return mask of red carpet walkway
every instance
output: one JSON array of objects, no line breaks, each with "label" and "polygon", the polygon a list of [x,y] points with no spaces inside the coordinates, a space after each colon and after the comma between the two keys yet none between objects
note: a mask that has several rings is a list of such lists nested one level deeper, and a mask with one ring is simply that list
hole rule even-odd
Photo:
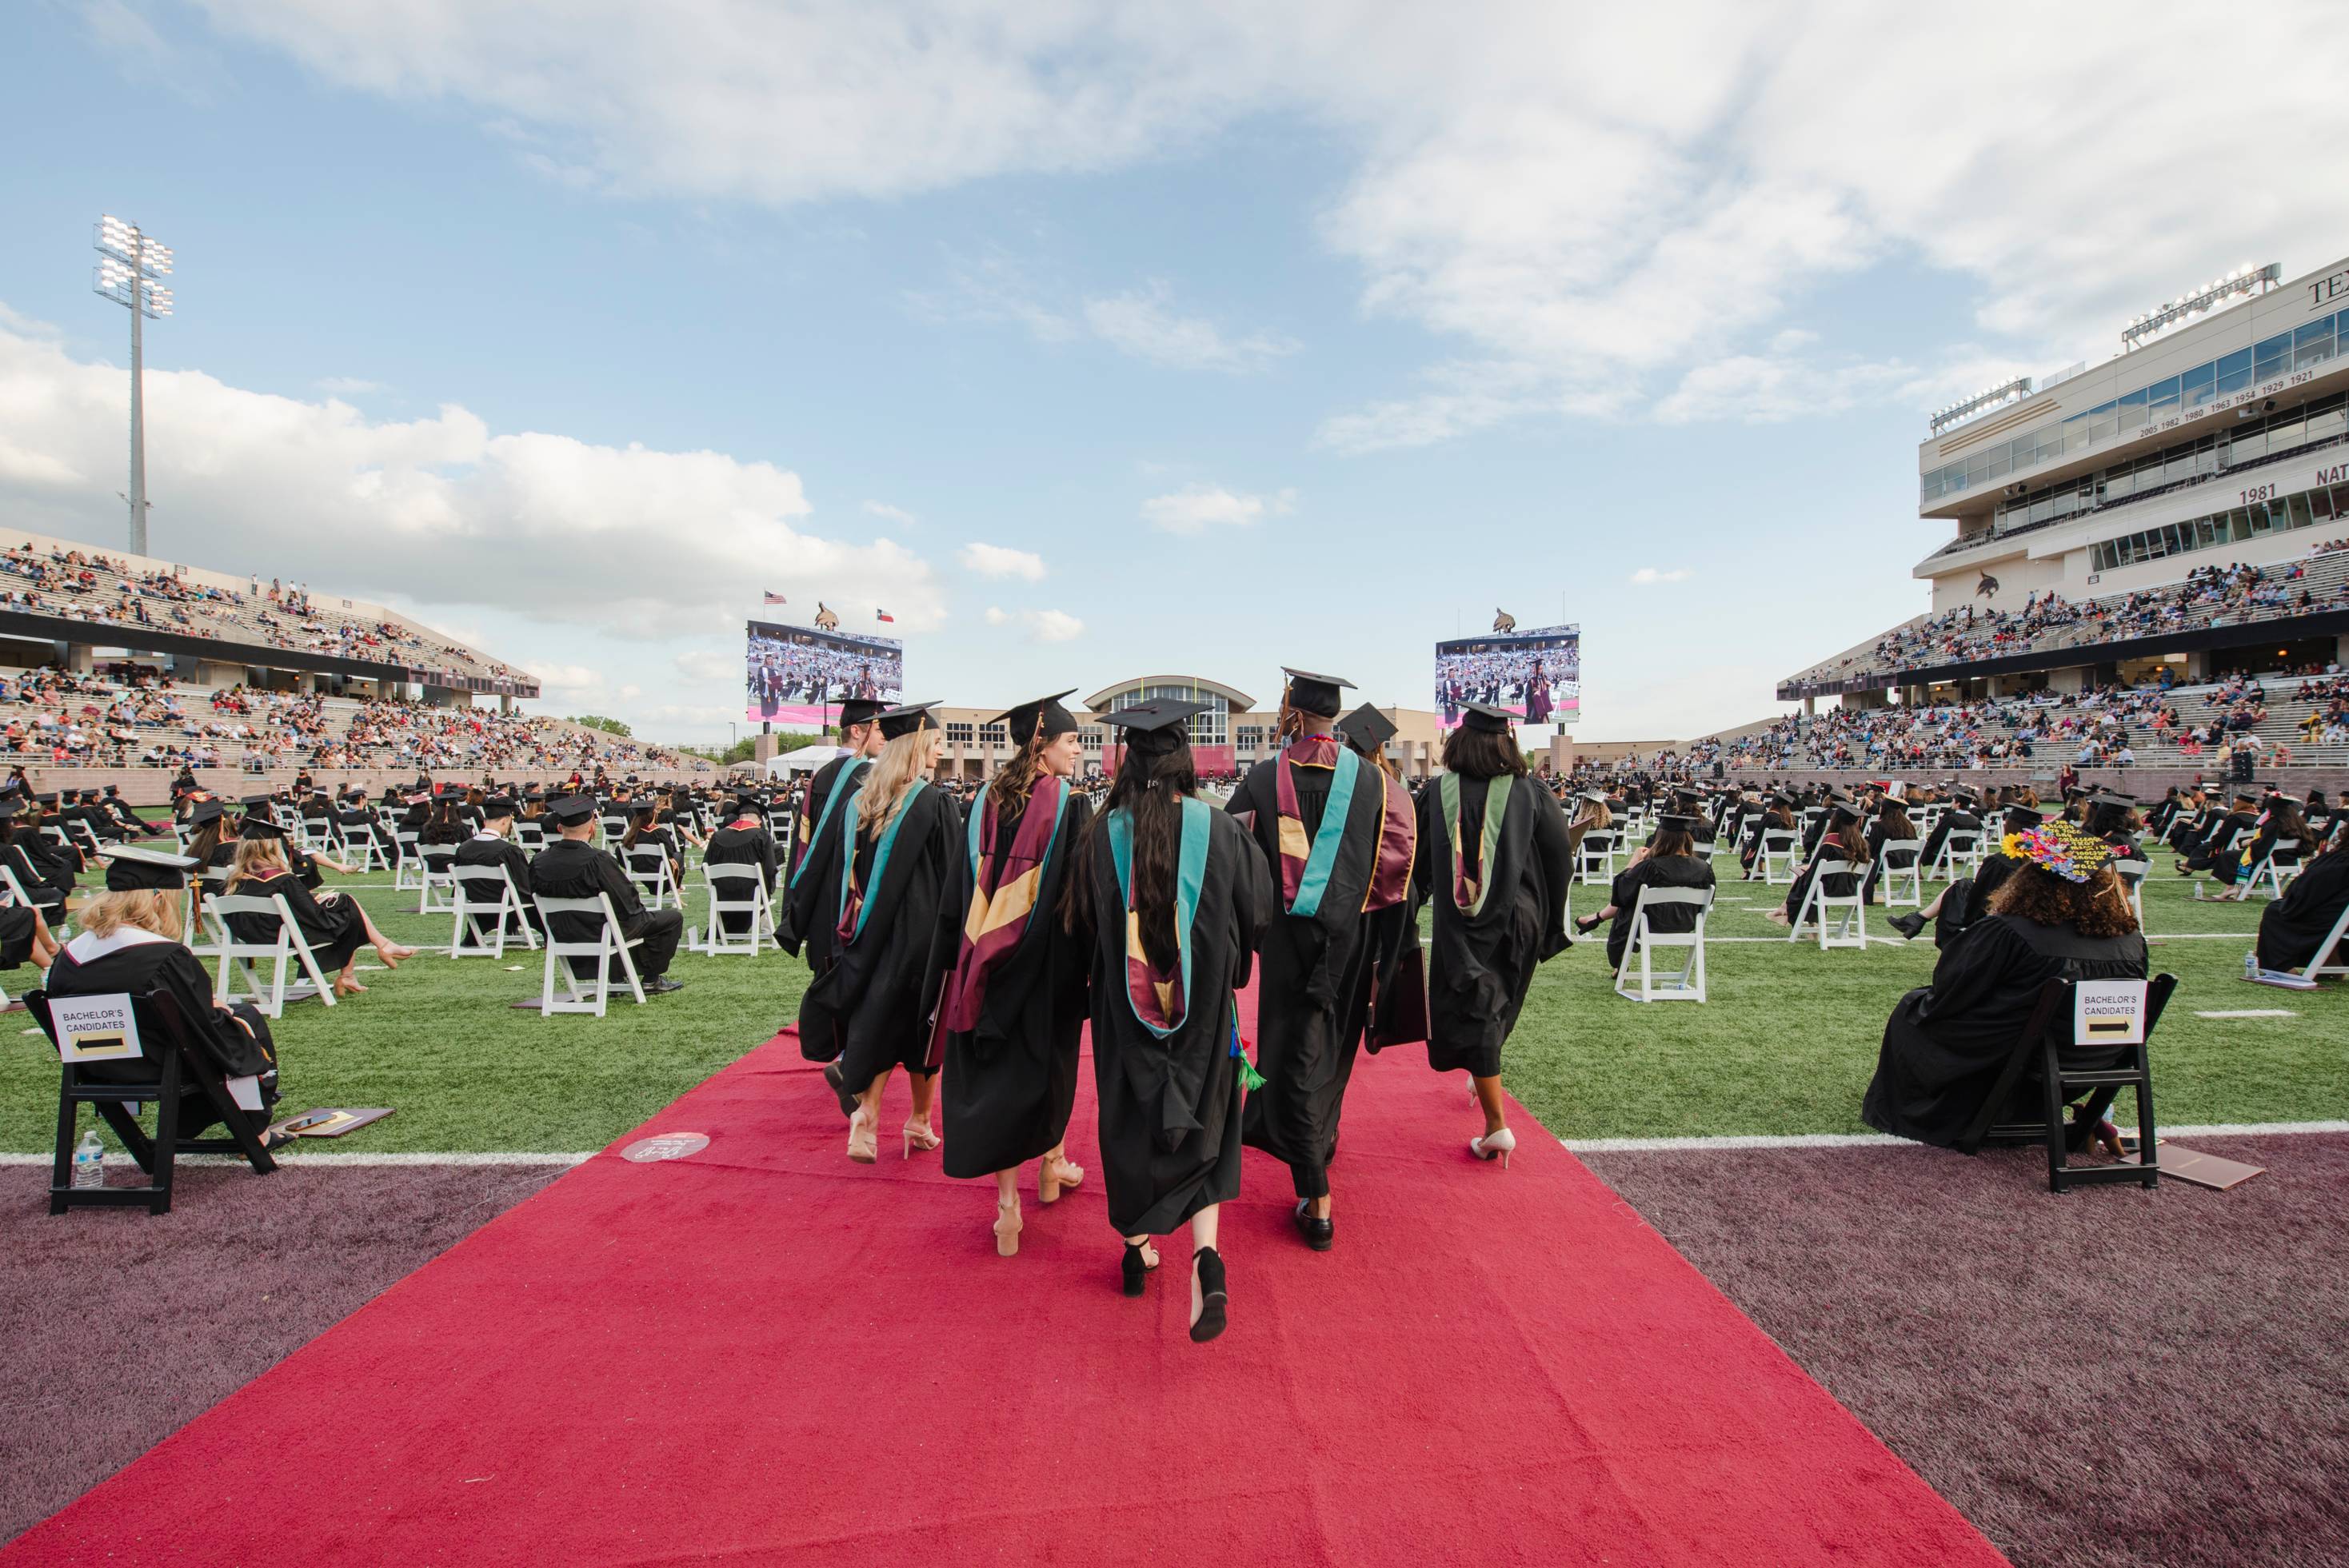
[{"label": "red carpet walkway", "polygon": [[[1288,1230],[1286,1172],[1250,1151],[1245,1197],[1224,1212],[1233,1327],[1209,1346],[1186,1340],[1188,1239],[1174,1240],[1145,1300],[1123,1299],[1098,1181],[1045,1211],[1029,1188],[1020,1255],[993,1255],[991,1187],[944,1179],[936,1154],[851,1165],[836,1106],[788,1037],[755,1051],[639,1130],[708,1133],[696,1157],[639,1165],[606,1152],[492,1222],[0,1553],[0,1564],[326,1561],[336,1563],[1124,1564],[1960,1564],[2001,1563],[1992,1547],[1526,1115],[1513,1170],[1472,1161],[1464,1142],[1478,1127],[1460,1077],[1432,1075],[1413,1049],[1364,1060],[1349,1099],[1335,1253],[1310,1254]],[[1089,1065],[1071,1154],[1096,1171]],[[901,1078],[885,1124],[903,1119]]]}]

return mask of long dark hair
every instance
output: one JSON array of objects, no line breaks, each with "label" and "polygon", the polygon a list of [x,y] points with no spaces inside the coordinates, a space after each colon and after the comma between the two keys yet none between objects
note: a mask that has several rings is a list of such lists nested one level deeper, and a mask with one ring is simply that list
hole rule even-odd
[{"label": "long dark hair", "polygon": [[1507,774],[1521,778],[1528,774],[1524,756],[1511,734],[1480,730],[1464,725],[1452,730],[1444,739],[1441,758],[1444,770],[1472,778],[1489,779]]},{"label": "long dark hair", "polygon": [[1078,845],[1064,910],[1064,927],[1073,930],[1080,918],[1091,915],[1097,923],[1103,913],[1090,909],[1093,857],[1107,852],[1104,841],[1110,816],[1122,809],[1131,811],[1131,903],[1139,921],[1145,959],[1164,970],[1177,962],[1180,948],[1174,926],[1174,900],[1182,826],[1182,799],[1196,792],[1196,770],[1192,751],[1185,738],[1164,754],[1143,755],[1128,746],[1102,808]]},{"label": "long dark hair", "polygon": [[1917,837],[1916,831],[1902,802],[1896,799],[1887,798],[1879,810],[1879,820],[1888,840],[1900,840]]},{"label": "long dark hair", "polygon": [[1012,758],[990,779],[987,793],[995,805],[999,821],[1009,821],[1022,814],[1035,785],[1043,771],[1040,755],[1045,742],[1042,738],[1043,719],[1040,713],[1035,730],[1020,742]]},{"label": "long dark hair", "polygon": [[630,811],[630,825],[623,838],[621,848],[625,851],[633,849],[657,831],[657,805],[650,803],[632,805]]}]

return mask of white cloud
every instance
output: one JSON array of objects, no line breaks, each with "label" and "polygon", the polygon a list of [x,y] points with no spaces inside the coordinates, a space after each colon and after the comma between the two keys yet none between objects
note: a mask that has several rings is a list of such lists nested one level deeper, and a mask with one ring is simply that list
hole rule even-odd
[{"label": "white cloud", "polygon": [[1681,583],[1688,579],[1690,573],[1686,568],[1660,569],[1653,567],[1640,567],[1630,576],[1630,582],[1636,585],[1649,585]]},{"label": "white cloud", "polygon": [[[1425,442],[1519,418],[1643,407],[1697,365],[1758,351],[1780,361],[1816,346],[1778,338],[1791,311],[1886,258],[1971,278],[1979,330],[2029,349],[2036,368],[2108,353],[2120,317],[2240,260],[2314,263],[2340,248],[2335,203],[2281,201],[2275,181],[2241,178],[2241,147],[2180,106],[2175,72],[2145,69],[2145,30],[2115,27],[2103,11],[1998,0],[1938,10],[1793,4],[1591,8],[1481,0],[1428,8],[1340,0],[1305,5],[1118,6],[1102,0],[763,4],[763,0],[575,0],[554,27],[538,0],[390,0],[361,7],[303,0],[199,0],[218,28],[274,44],[330,80],[404,100],[460,103],[519,129],[551,175],[627,196],[789,203],[844,195],[880,200],[1009,174],[1070,176],[1185,152],[1226,129],[1284,115],[1320,137],[1348,170],[1317,211],[1321,241],[1359,269],[1361,307],[1443,338],[1442,359],[1512,365],[1528,390],[1500,397],[1454,387],[1366,390],[1322,429],[1335,450]],[[2323,50],[2277,51],[2275,39],[2328,36],[2335,7],[2282,0],[2251,27],[2194,29],[2194,68],[2209,81],[2252,81],[2305,147],[2335,145],[2349,128],[2349,102]],[[1237,339],[1162,303],[1039,305],[1084,295],[981,274],[977,305],[1061,341],[1092,332],[1164,362],[1228,366]],[[1987,71],[1951,71],[1988,38],[2028,38]],[[1692,387],[1670,417],[1713,418],[1727,407]]]},{"label": "white cloud", "polygon": [[963,546],[957,556],[965,569],[979,576],[989,578],[1018,578],[1030,582],[1041,581],[1048,573],[1041,556],[1034,552],[975,542]]},{"label": "white cloud", "polygon": [[1296,490],[1286,488],[1270,497],[1237,493],[1211,484],[1195,483],[1181,490],[1146,500],[1140,508],[1143,519],[1156,528],[1177,534],[1193,534],[1215,525],[1252,525],[1267,516],[1286,515],[1294,510]]},{"label": "white cloud", "polygon": [[314,384],[317,389],[333,395],[357,396],[378,392],[386,389],[383,383],[354,377],[331,377],[319,379]]},{"label": "white cloud", "polygon": [[1154,283],[1143,290],[1086,301],[1082,317],[1096,335],[1123,352],[1175,368],[1243,372],[1259,369],[1275,359],[1295,353],[1299,345],[1278,335],[1257,334],[1234,338],[1206,318],[1181,315],[1171,307],[1171,290],[1163,283]]},{"label": "white cloud", "polygon": [[609,694],[603,674],[589,666],[573,664],[531,664],[523,666],[540,682],[543,699],[558,703],[575,703],[596,700]]},{"label": "white cloud", "polygon": [[1761,424],[1844,411],[1862,402],[1905,391],[1919,381],[1915,369],[1897,362],[1821,366],[1789,356],[1733,356],[1691,367],[1674,390],[1654,405],[1653,417],[1668,425],[1721,418]]},{"label": "white cloud", "polygon": [[909,527],[918,525],[918,520],[915,514],[903,509],[874,500],[868,499],[862,502],[862,509],[866,514]]},{"label": "white cloud", "polygon": [[1020,627],[1027,641],[1039,644],[1054,644],[1069,642],[1082,634],[1085,624],[1080,618],[1056,609],[1026,609],[1009,613],[999,607],[989,607],[984,616],[989,625],[1015,625]]},{"label": "white cloud", "polygon": [[[457,404],[413,421],[374,420],[342,401],[308,402],[232,387],[202,372],[150,370],[146,376],[151,533],[156,552],[230,571],[254,571],[326,584],[353,584],[352,541],[367,541],[364,579],[369,593],[448,606],[487,606],[632,638],[706,634],[712,622],[738,621],[744,561],[833,601],[890,604],[904,630],[927,631],[944,619],[937,575],[923,559],[887,542],[854,542],[809,531],[810,504],[795,472],[718,453],[594,444],[547,431],[499,432]],[[54,336],[18,329],[13,316],[0,330],[0,504],[23,527],[73,537],[112,540],[119,531],[122,371],[73,358]]]},{"label": "white cloud", "polygon": [[740,651],[730,653],[701,648],[683,651],[674,658],[674,665],[680,676],[692,680],[722,681],[742,681],[746,666]]}]

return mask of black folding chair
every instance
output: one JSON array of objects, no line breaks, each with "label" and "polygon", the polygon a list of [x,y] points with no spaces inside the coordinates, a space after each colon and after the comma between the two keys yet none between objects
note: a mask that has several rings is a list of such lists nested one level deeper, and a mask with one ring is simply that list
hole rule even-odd
[{"label": "black folding chair", "polygon": [[[1956,1147],[1971,1154],[1987,1143],[2003,1145],[2044,1142],[2051,1191],[2060,1193],[2074,1186],[2135,1181],[2148,1189],[2158,1187],[2159,1172],[2148,1055],[2151,1035],[2177,983],[2175,976],[2165,973],[2149,980],[2143,1039],[2131,1046],[2097,1046],[2075,1039],[2075,982],[2058,977],[2046,981],[2032,1015],[1976,1119]],[[2137,1090],[2139,1163],[2072,1167],[2065,1157],[2071,1150],[2083,1147],[2123,1087]],[[1995,1122],[2016,1086],[2035,1064],[2042,1078],[2043,1119],[2035,1122]],[[2083,1088],[2092,1090],[2075,1123],[2065,1125],[2063,1110],[2073,1095]]]},{"label": "black folding chair", "polygon": [[[277,1167],[259,1137],[267,1126],[265,1112],[250,1112],[237,1106],[223,1077],[195,1046],[174,996],[160,991],[130,997],[145,1057],[131,1061],[102,1064],[110,1070],[142,1069],[153,1075],[130,1081],[93,1081],[85,1065],[64,1061],[49,1211],[54,1216],[72,1208],[145,1205],[152,1215],[170,1212],[176,1155],[190,1152],[242,1154],[255,1173],[267,1174]],[[71,1185],[71,1165],[78,1105],[90,1103],[150,1179],[147,1184],[77,1189]],[[191,1078],[219,1111],[228,1136],[189,1139],[177,1135],[182,1084]],[[48,995],[37,988],[25,996],[26,1006],[54,1045],[57,1037]],[[157,1130],[150,1140],[128,1107],[150,1100],[157,1105]]]}]

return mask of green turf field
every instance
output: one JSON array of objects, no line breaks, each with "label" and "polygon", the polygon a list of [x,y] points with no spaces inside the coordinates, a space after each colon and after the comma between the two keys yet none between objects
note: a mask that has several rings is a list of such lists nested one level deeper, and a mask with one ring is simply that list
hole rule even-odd
[{"label": "green turf field", "polygon": [[[277,1026],[287,1105],[391,1105],[398,1114],[340,1142],[301,1146],[354,1151],[585,1150],[601,1147],[792,1020],[805,975],[800,962],[770,953],[757,959],[682,955],[672,973],[688,989],[638,1006],[621,1001],[606,1018],[539,1016],[509,1005],[538,994],[540,958],[523,951],[505,961],[421,954],[394,974],[361,971],[372,991],[331,1008],[297,1003]],[[1773,941],[1716,941],[1709,952],[1710,1002],[1633,1004],[1612,995],[1599,933],[1542,970],[1504,1062],[1507,1085],[1557,1135],[1579,1138],[1861,1131],[1858,1110],[1888,1012],[1903,989],[1927,982],[1935,958],[1930,941],[1826,952],[1792,944],[1763,916],[1785,891],[1735,881],[1735,861],[1725,857],[1712,936]],[[2349,986],[2302,994],[2242,984],[2240,965],[2261,905],[2196,903],[2182,881],[2158,874],[2145,892],[2156,967],[2182,980],[2155,1041],[2161,1119],[2177,1123],[2302,1120],[2349,1116]],[[46,1151],[55,1129],[55,1054],[18,1012],[0,1039],[0,1150]],[[350,883],[389,935],[417,944],[449,941],[450,918],[415,916],[415,892],[395,892],[382,872]],[[2292,1018],[2199,1019],[2197,1009],[2289,1008]],[[1363,1070],[1422,1070],[1409,1047]],[[3,976],[14,995],[36,983],[27,968]],[[1597,908],[1603,888],[1577,888],[1577,908]],[[1881,909],[1869,911],[1873,933],[1888,936]]]}]

